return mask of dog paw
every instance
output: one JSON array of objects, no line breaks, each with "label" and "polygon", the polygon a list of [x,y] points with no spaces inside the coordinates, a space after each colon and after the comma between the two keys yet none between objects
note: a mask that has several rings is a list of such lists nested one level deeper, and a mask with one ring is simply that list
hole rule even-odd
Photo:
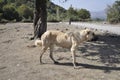
[{"label": "dog paw", "polygon": [[59,64],[59,62],[55,61],[54,64]]},{"label": "dog paw", "polygon": [[46,63],[40,62],[40,66],[41,65]]},{"label": "dog paw", "polygon": [[79,69],[84,68],[79,66],[76,67],[75,65],[74,69]]}]

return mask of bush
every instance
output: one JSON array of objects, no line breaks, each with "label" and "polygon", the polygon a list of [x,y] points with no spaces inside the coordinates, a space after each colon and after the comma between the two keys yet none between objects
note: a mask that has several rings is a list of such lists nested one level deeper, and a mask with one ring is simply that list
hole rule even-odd
[{"label": "bush", "polygon": [[112,6],[108,6],[107,9],[107,18],[108,22],[113,23],[111,24],[115,23],[113,24],[118,23],[120,23],[120,1],[116,1]]},{"label": "bush", "polygon": [[71,6],[67,11],[67,15],[68,19],[70,19],[72,21],[78,21],[79,19],[78,15],[77,10],[76,10]]},{"label": "bush", "polygon": [[4,14],[0,13],[0,22],[2,18],[2,15]]},{"label": "bush", "polygon": [[79,21],[79,18],[77,16],[73,15],[72,15],[70,19],[72,21]]},{"label": "bush", "polygon": [[90,17],[91,16],[89,11],[85,9],[81,9],[78,11],[78,15],[80,19],[89,19]]},{"label": "bush", "polygon": [[11,20],[18,19],[19,15],[14,6],[10,5],[5,5],[3,8],[3,18],[7,20]]},{"label": "bush", "polygon": [[31,21],[33,18],[33,13],[32,9],[31,9],[25,5],[24,4],[22,5],[18,8],[18,12],[23,19],[26,18],[24,19],[29,19],[31,16]]},{"label": "bush", "polygon": [[0,10],[2,8],[4,4],[4,0],[0,0]]},{"label": "bush", "polygon": [[109,21],[112,25],[113,24],[119,23],[119,20],[116,18],[110,18]]},{"label": "bush", "polygon": [[66,16],[70,19],[72,20],[70,21],[88,21],[89,20],[91,16],[89,11],[85,9],[75,10],[77,9],[72,8],[72,5],[67,11],[67,15],[69,16]]},{"label": "bush", "polygon": [[59,20],[57,20],[57,18],[55,14],[51,15],[53,14],[49,14],[47,18],[47,21],[50,22],[59,22]]}]

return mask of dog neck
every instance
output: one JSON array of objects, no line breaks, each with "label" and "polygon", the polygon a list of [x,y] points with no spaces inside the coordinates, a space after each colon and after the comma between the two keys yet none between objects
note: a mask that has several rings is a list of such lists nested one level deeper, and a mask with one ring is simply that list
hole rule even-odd
[{"label": "dog neck", "polygon": [[86,35],[84,35],[79,32],[79,44],[87,40]]},{"label": "dog neck", "polygon": [[78,44],[79,44],[85,41],[86,37],[85,39],[85,35],[84,37],[80,32],[74,32],[73,35],[74,38]]}]

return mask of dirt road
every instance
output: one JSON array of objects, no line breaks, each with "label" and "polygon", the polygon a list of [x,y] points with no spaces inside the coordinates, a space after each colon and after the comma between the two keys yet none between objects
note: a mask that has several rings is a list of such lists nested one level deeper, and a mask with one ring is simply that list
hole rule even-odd
[{"label": "dirt road", "polygon": [[[43,56],[43,62],[46,64],[40,65],[39,62],[39,55],[41,51],[42,50],[38,47],[34,47],[30,46],[33,45],[34,41],[29,40],[33,35],[33,30],[32,23],[10,23],[6,24],[0,24],[0,80],[119,80],[120,78],[120,36],[114,36],[100,32],[96,32],[99,36],[99,40],[95,42],[87,42],[83,44],[80,45],[76,53],[77,60],[78,64],[81,68],[79,69],[74,69],[72,63],[71,55],[69,50],[57,47],[55,47],[54,54],[55,59],[59,62],[61,62],[57,65],[53,64],[53,63],[49,57],[49,49]],[[70,26],[66,24],[62,23],[57,23],[53,24],[48,24],[48,29],[54,29],[64,31],[76,31],[81,30],[81,28],[76,26]]]},{"label": "dirt road", "polygon": [[80,22],[72,22],[72,25],[80,26],[90,28],[97,29],[102,31],[106,31],[112,33],[119,35],[120,35],[120,24],[116,25],[112,25],[105,23],[107,24],[103,23],[94,23]]}]

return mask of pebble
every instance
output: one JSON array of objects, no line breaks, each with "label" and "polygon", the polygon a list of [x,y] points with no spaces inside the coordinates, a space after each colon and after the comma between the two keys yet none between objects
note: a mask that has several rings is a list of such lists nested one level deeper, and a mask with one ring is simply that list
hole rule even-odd
[{"label": "pebble", "polygon": [[15,65],[18,67],[21,65],[19,64]]}]

